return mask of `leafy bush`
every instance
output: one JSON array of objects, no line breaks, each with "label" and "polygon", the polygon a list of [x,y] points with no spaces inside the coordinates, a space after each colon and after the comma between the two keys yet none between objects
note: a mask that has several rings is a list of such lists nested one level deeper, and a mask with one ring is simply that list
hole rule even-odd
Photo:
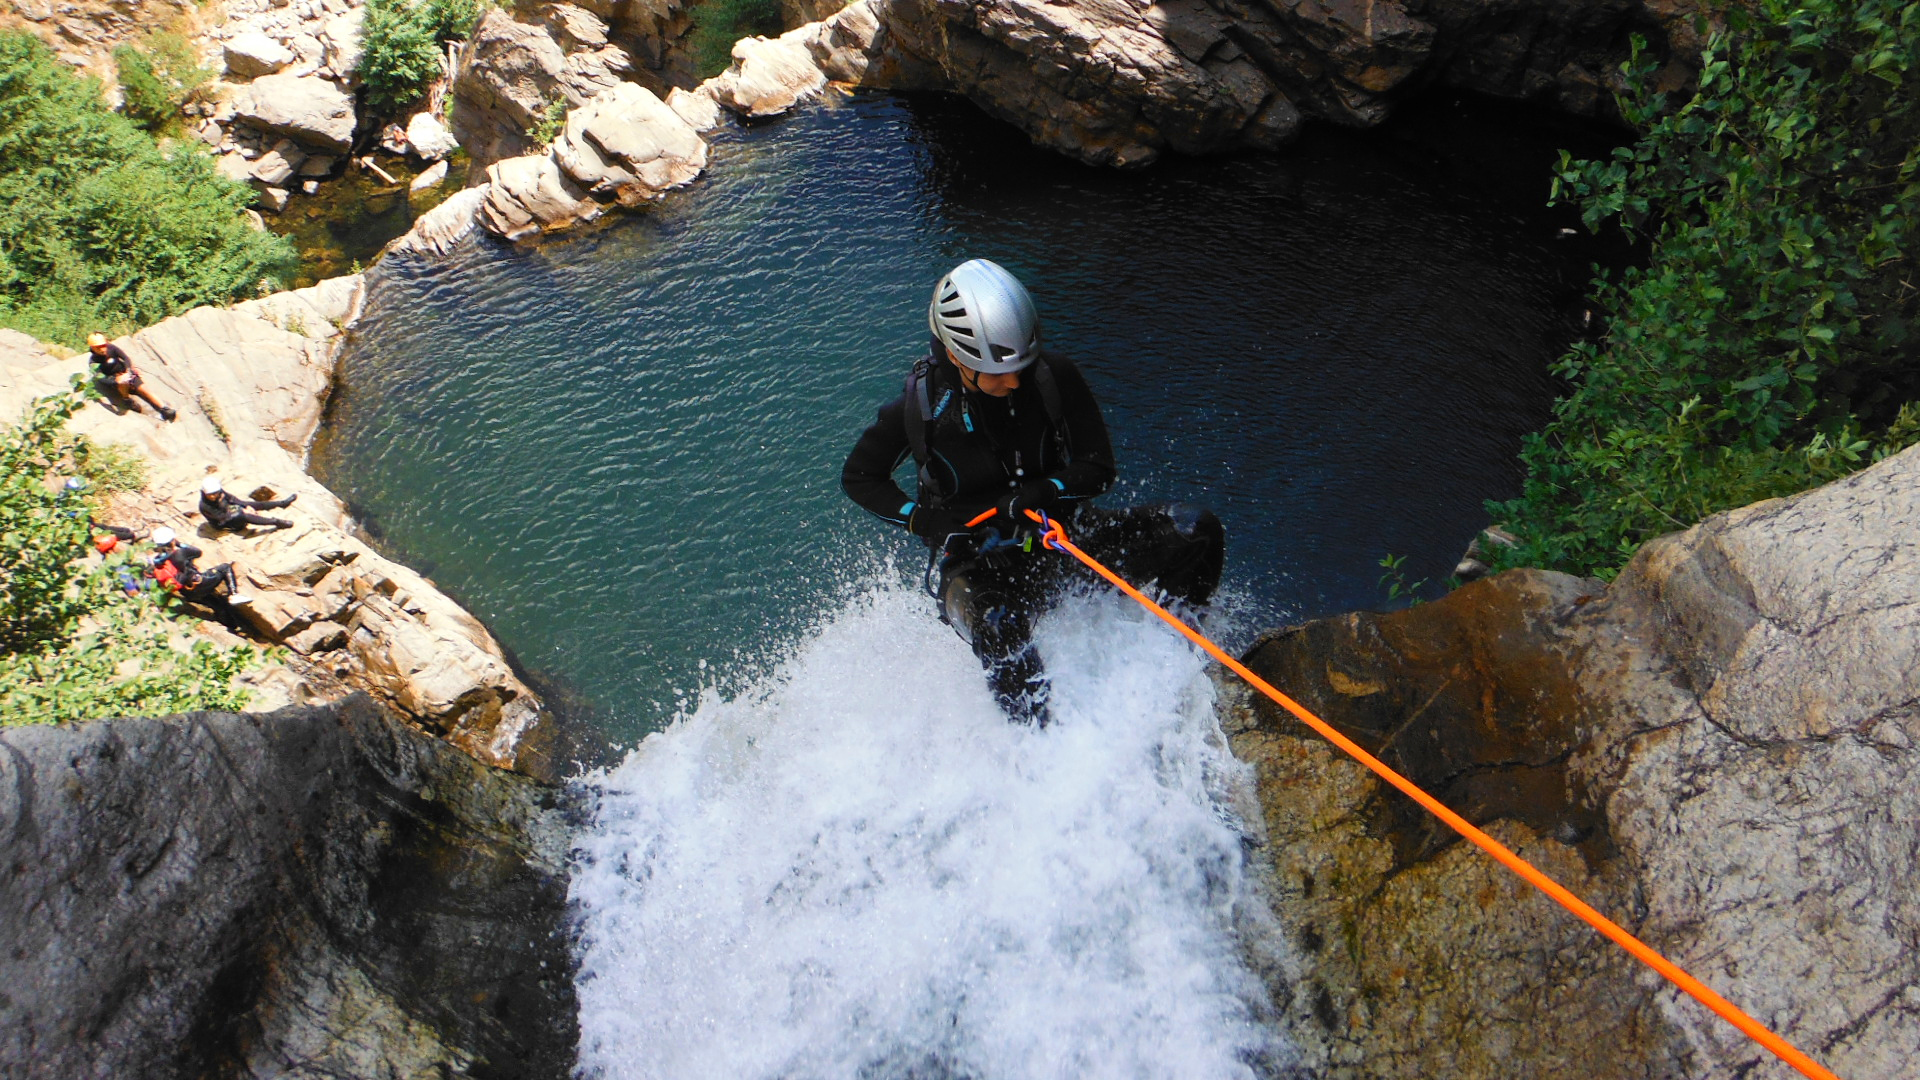
[{"label": "leafy bush", "polygon": [[159,131],[176,127],[182,116],[181,108],[215,73],[200,66],[191,45],[182,34],[160,31],[147,35],[143,48],[129,44],[117,47],[113,53],[124,98],[124,113],[149,130]]},{"label": "leafy bush", "polygon": [[196,305],[228,302],[251,293],[261,280],[291,273],[297,260],[287,240],[249,228],[240,213],[253,197],[247,186],[217,176],[210,158],[196,146],[176,145],[164,153],[150,135],[106,107],[97,82],[76,76],[37,39],[23,32],[0,32],[0,207],[0,323],[51,340],[75,341],[89,331],[144,325]]},{"label": "leafy bush", "polygon": [[418,99],[441,73],[442,44],[469,36],[484,10],[481,0],[371,0],[366,4],[362,36],[363,52],[357,69],[367,89],[368,102],[378,108],[396,108]]},{"label": "leafy bush", "polygon": [[1610,577],[1643,541],[1725,509],[1823,483],[1915,442],[1920,435],[1920,367],[1911,361],[1917,293],[1907,266],[1907,244],[1920,223],[1920,100],[1906,84],[1920,58],[1920,4],[1909,0],[1757,0],[1750,12],[1734,9],[1705,52],[1697,92],[1676,104],[1653,90],[1655,65],[1636,47],[1621,108],[1643,136],[1605,161],[1560,161],[1554,197],[1578,200],[1590,229],[1612,224],[1653,242],[1650,266],[1597,282],[1601,305],[1613,311],[1605,340],[1576,347],[1555,369],[1571,386],[1548,427],[1528,440],[1521,454],[1528,473],[1520,498],[1488,507],[1521,540],[1500,561]]},{"label": "leafy bush", "polygon": [[567,102],[563,97],[549,102],[536,121],[526,132],[527,137],[539,148],[545,148],[551,145],[564,128],[567,111]]},{"label": "leafy bush", "polygon": [[172,600],[152,590],[126,597],[119,583],[138,580],[143,568],[124,552],[93,564],[87,506],[53,482],[55,477],[114,465],[96,460],[89,443],[62,435],[63,422],[85,401],[84,381],[78,378],[73,393],[39,401],[23,423],[0,431],[0,722],[11,724],[242,707],[246,694],[230,686],[233,677],[259,661],[261,653],[253,648],[222,649],[203,639],[177,648],[174,638],[191,635],[191,625],[168,615]]},{"label": "leafy bush", "polygon": [[702,79],[718,75],[730,66],[732,47],[739,39],[750,36],[777,36],[785,30],[784,17],[779,0],[702,0],[693,10],[689,40],[697,71]]}]

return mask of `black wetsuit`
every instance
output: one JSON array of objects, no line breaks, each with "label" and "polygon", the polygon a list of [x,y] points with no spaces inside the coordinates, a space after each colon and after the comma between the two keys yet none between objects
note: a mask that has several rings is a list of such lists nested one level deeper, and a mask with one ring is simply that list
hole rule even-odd
[{"label": "black wetsuit", "polygon": [[271,518],[247,512],[256,509],[279,509],[291,503],[291,497],[279,500],[259,501],[243,499],[221,490],[215,495],[201,494],[198,510],[211,525],[224,530],[239,530],[251,525],[285,527],[292,524],[282,519]]},{"label": "black wetsuit", "polygon": [[1076,574],[1066,557],[1031,546],[983,552],[984,528],[1011,532],[1003,514],[970,533],[963,523],[1017,494],[1062,520],[1077,544],[1137,584],[1157,583],[1164,592],[1193,604],[1205,603],[1218,583],[1223,561],[1223,532],[1212,512],[1181,504],[1106,511],[1086,504],[1110,488],[1116,475],[1112,448],[1098,403],[1077,367],[1062,357],[1042,354],[1058,390],[1061,432],[1057,431],[1031,373],[1004,399],[965,390],[952,363],[936,363],[927,373],[928,400],[936,415],[925,423],[926,462],[915,498],[909,499],[891,477],[912,452],[906,410],[921,407],[905,393],[886,405],[855,445],[843,468],[842,487],[855,502],[886,521],[912,529],[939,555],[941,612],[981,658],[996,696],[1013,717],[1044,720],[1048,688],[1030,637],[1033,620],[1059,586]]},{"label": "black wetsuit", "polygon": [[127,353],[115,344],[109,343],[104,354],[93,352],[90,348],[88,356],[102,378],[111,383],[114,378],[124,373],[132,374],[132,385],[136,386],[140,385],[140,378],[133,369],[131,359]]},{"label": "black wetsuit", "polygon": [[205,603],[224,598],[219,596],[218,587],[225,583],[230,596],[237,588],[237,581],[230,564],[222,564],[202,570],[195,567],[194,563],[203,553],[200,549],[183,543],[176,543],[171,551],[154,559],[152,564],[156,566],[163,562],[171,563],[176,570],[180,595],[187,599]]}]

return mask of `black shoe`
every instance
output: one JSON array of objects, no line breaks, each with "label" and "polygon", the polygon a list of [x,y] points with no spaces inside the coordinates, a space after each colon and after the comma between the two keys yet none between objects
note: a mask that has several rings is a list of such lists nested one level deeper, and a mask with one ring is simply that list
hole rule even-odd
[{"label": "black shoe", "polygon": [[294,523],[284,519],[271,519],[271,523],[278,529],[288,529],[294,527]]},{"label": "black shoe", "polygon": [[159,413],[163,420],[167,422],[174,422],[177,418],[177,413],[172,407],[162,406],[159,409]]}]

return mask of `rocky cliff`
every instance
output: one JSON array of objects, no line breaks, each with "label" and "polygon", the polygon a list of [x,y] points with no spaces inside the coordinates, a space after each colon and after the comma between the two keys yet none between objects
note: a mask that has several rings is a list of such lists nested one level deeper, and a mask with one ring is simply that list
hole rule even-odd
[{"label": "rocky cliff", "polygon": [[271,714],[204,714],[0,730],[0,818],[11,867],[0,889],[0,1074],[51,1080],[145,1077],[563,1077],[570,1068],[575,1037],[569,952],[563,927],[567,843],[554,789],[490,767],[410,729],[362,694],[331,706],[293,706]]},{"label": "rocky cliff", "polygon": [[[152,391],[179,411],[178,421],[165,424],[150,411],[123,412],[109,400],[90,405],[70,422],[70,429],[97,442],[130,451],[146,464],[145,490],[118,496],[104,520],[144,532],[164,524],[207,553],[202,565],[231,562],[254,603],[243,610],[260,637],[290,649],[295,677],[271,679],[262,687],[261,705],[328,700],[356,687],[370,691],[486,762],[538,772],[548,766],[538,751],[544,713],[484,626],[415,572],[382,556],[354,535],[348,510],[304,468],[331,389],[338,345],[358,310],[364,284],[356,275],[226,308],[197,308],[119,340]],[[90,367],[82,357],[59,359],[28,336],[0,329],[0,418],[17,417],[34,397],[66,390],[70,378]],[[251,535],[217,532],[197,516],[199,482],[211,472],[236,494],[298,494],[298,502],[281,512],[295,528]]]},{"label": "rocky cliff", "polygon": [[[1247,654],[1248,664],[1836,1072],[1853,1080],[1910,1076],[1920,1024],[1920,580],[1920,448],[1818,490],[1737,510],[1647,545],[1612,585],[1531,570],[1498,575],[1406,612],[1341,616],[1270,635]],[[1326,1077],[1537,1076],[1719,1078],[1792,1076],[1769,1056],[1269,705],[1231,687],[1224,717],[1236,752],[1257,768],[1275,904],[1297,959],[1274,977],[1309,1059]]]}]

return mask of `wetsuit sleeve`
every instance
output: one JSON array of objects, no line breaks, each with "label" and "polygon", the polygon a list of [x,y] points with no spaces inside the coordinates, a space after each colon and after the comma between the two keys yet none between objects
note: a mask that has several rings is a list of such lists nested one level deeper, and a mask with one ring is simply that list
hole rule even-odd
[{"label": "wetsuit sleeve", "polygon": [[1117,470],[1110,439],[1099,404],[1076,365],[1062,360],[1050,360],[1049,364],[1059,393],[1062,416],[1069,430],[1073,462],[1046,478],[1059,490],[1061,500],[1091,499],[1108,491],[1115,481]]},{"label": "wetsuit sleeve", "polygon": [[842,473],[842,487],[849,497],[861,507],[888,522],[905,527],[915,504],[893,480],[893,472],[911,452],[905,425],[905,399],[903,395],[879,409],[876,421],[864,431],[847,458]]}]

